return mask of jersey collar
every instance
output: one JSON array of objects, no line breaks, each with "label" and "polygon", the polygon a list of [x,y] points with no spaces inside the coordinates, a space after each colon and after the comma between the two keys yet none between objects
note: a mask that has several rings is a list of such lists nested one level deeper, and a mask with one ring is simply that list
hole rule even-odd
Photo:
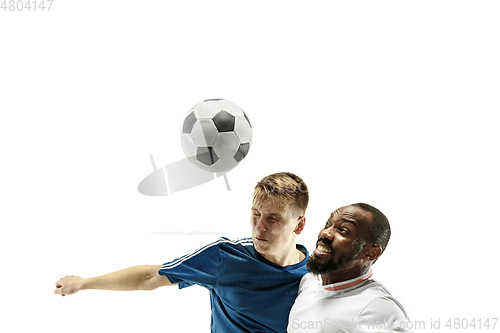
[{"label": "jersey collar", "polygon": [[[369,269],[365,274],[353,279],[344,281],[337,283],[322,286],[324,290],[329,291],[343,291],[350,288],[354,287],[362,283],[371,277],[373,273],[371,269]],[[321,283],[321,279],[319,274],[317,277]]]}]

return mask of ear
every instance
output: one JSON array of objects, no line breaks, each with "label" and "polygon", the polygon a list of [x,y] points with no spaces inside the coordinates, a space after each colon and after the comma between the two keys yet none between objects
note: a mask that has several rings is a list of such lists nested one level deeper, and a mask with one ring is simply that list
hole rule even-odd
[{"label": "ear", "polygon": [[305,216],[301,216],[298,218],[298,222],[296,227],[294,231],[295,234],[299,235],[303,230],[305,226],[306,219]]},{"label": "ear", "polygon": [[371,261],[375,260],[379,257],[381,256],[382,250],[379,245],[375,244],[373,244],[366,254],[367,259]]}]

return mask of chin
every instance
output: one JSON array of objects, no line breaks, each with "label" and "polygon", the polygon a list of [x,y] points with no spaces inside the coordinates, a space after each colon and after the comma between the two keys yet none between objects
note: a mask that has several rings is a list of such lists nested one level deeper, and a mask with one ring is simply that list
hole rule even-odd
[{"label": "chin", "polygon": [[320,258],[314,254],[312,254],[308,259],[306,264],[309,272],[310,272],[317,275],[321,274],[325,274],[332,271],[336,270],[340,268],[340,265],[336,263],[330,258],[331,259],[324,258]]},{"label": "chin", "polygon": [[258,240],[254,240],[254,247],[259,253],[264,254],[268,252],[268,247],[267,247],[262,244],[263,242]]}]

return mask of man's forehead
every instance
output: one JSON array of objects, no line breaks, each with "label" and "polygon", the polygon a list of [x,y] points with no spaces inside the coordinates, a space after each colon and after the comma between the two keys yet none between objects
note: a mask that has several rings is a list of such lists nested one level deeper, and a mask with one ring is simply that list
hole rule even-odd
[{"label": "man's forehead", "polygon": [[268,201],[261,204],[253,205],[252,206],[252,210],[254,210],[268,214],[285,215],[289,208],[289,206],[279,202],[272,202]]},{"label": "man's forehead", "polygon": [[332,213],[330,217],[335,220],[338,219],[358,220],[363,219],[368,217],[369,213],[357,207],[353,206],[345,206],[339,208]]}]

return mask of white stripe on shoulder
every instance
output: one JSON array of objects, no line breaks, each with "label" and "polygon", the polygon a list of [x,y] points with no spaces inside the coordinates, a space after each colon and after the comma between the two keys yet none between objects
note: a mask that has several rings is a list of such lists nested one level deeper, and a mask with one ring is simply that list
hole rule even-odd
[{"label": "white stripe on shoulder", "polygon": [[236,245],[239,244],[246,246],[253,245],[252,240],[247,238],[243,239],[237,239],[233,241],[222,237],[213,242],[208,244],[200,248],[189,254],[183,256],[169,263],[163,265],[161,269],[171,269],[179,265],[185,261],[197,255],[210,247],[215,246],[221,243],[228,243]]}]

